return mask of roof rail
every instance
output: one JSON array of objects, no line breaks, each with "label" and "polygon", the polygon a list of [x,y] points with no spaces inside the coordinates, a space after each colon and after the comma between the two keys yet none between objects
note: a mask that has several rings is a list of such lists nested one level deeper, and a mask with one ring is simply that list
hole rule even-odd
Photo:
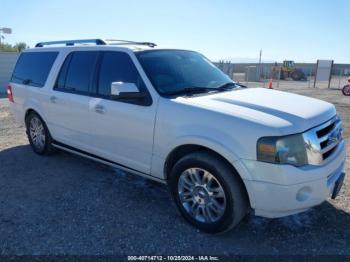
[{"label": "roof rail", "polygon": [[41,42],[36,44],[35,47],[41,47],[49,45],[55,45],[64,44],[67,46],[73,46],[76,44],[83,44],[92,43],[98,45],[106,45],[107,43],[101,39],[81,39],[79,40],[63,40],[59,41]]},{"label": "roof rail", "polygon": [[126,45],[131,44],[140,45],[144,45],[148,46],[152,48],[156,46],[157,46],[157,44],[150,42],[141,42],[125,40],[109,39],[107,39],[104,41],[111,42],[111,45]]}]

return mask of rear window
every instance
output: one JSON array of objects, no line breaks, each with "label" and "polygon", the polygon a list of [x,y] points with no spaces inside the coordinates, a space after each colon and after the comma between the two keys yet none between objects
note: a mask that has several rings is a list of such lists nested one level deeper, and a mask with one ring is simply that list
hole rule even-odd
[{"label": "rear window", "polygon": [[11,80],[11,82],[15,83],[28,85],[38,87],[43,87],[47,79],[48,75],[57,56],[59,52],[29,52],[25,53],[22,53],[19,58],[16,64]]}]

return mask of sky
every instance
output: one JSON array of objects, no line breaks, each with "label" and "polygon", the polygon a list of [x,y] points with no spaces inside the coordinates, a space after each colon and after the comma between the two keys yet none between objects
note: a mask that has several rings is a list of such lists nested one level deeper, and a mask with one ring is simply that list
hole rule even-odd
[{"label": "sky", "polygon": [[94,38],[108,38],[155,42],[160,47],[189,49],[199,51],[214,61],[223,59],[238,62],[257,62],[259,58],[259,52],[262,48],[262,61],[274,61],[293,60],[299,62],[314,62],[318,59],[332,59],[337,63],[350,63],[350,0],[183,0],[40,0],[0,0],[0,27],[9,27],[13,29],[13,35],[5,35],[5,42],[13,44],[20,42],[25,42],[32,47],[38,42],[56,40]]}]

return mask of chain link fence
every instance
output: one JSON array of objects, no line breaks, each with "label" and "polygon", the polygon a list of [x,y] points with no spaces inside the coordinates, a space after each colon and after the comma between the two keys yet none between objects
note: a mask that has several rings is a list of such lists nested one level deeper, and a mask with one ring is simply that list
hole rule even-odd
[{"label": "chain link fence", "polygon": [[317,81],[315,84],[316,64],[296,63],[295,64],[271,63],[254,64],[234,63],[221,61],[215,64],[233,80],[249,87],[268,87],[271,80],[274,89],[292,87],[290,86],[301,88],[321,88],[341,89],[348,83],[347,80],[350,76],[350,65],[342,64],[334,64],[332,71],[330,81]]}]

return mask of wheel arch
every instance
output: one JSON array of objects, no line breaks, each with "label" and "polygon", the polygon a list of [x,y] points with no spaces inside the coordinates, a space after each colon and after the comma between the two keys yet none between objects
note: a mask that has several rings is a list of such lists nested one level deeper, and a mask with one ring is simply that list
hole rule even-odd
[{"label": "wheel arch", "polygon": [[38,112],[39,111],[34,108],[30,107],[26,109],[24,116],[24,123],[26,124],[27,117],[28,117],[30,113],[34,113],[38,115],[45,124],[46,124],[44,117]]},{"label": "wheel arch", "polygon": [[50,131],[44,118],[35,108],[30,107],[26,109],[24,116],[24,122],[26,126],[27,124],[27,117],[28,117],[30,113],[34,113],[37,114],[44,124],[49,131],[50,135],[51,135]]},{"label": "wheel arch", "polygon": [[28,117],[31,112],[32,114],[32,112],[37,114],[38,115],[42,118],[38,112],[32,108],[28,108],[25,112],[24,117],[24,121],[26,124],[27,118]]},{"label": "wheel arch", "polygon": [[207,146],[199,144],[181,144],[183,145],[179,145],[172,150],[167,156],[164,166],[164,174],[166,181],[167,179],[168,181],[171,170],[176,163],[178,161],[184,156],[188,154],[200,151],[204,151],[209,152],[214,155],[218,157],[228,165],[231,169],[233,173],[233,174],[237,174],[237,176],[240,181],[246,195],[250,204],[250,195],[248,191],[247,187],[241,174],[240,173],[238,168],[236,168],[232,160],[230,162],[230,159],[226,156]]}]

